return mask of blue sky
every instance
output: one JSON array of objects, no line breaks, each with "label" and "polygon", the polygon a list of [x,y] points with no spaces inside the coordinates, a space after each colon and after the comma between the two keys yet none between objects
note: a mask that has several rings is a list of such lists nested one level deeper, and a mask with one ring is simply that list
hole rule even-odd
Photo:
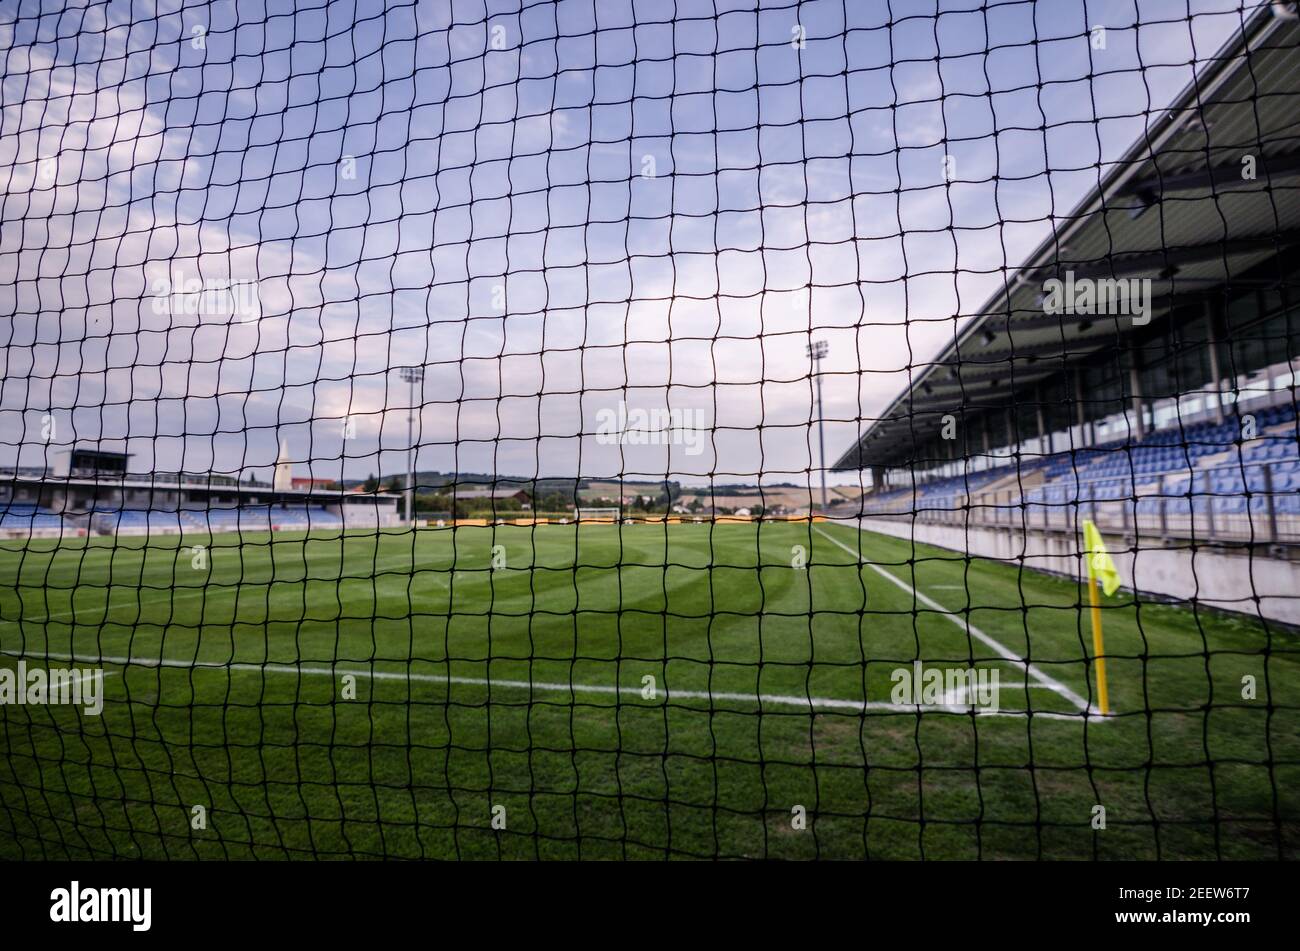
[{"label": "blue sky", "polygon": [[[419,419],[420,468],[513,474],[667,476],[688,481],[802,481],[816,453],[806,342],[826,339],[827,460],[833,460],[982,303],[1096,181],[1243,20],[1230,2],[954,2],[653,3],[645,2],[297,2],[295,11],[243,1],[203,3],[7,4],[0,14],[0,464],[45,462],[42,416],[54,417],[58,442],[128,439],[139,469],[251,469],[265,476],[283,439],[302,472],[357,477],[404,466],[407,392],[392,367],[426,364]],[[688,409],[718,428],[699,456],[668,446],[607,445],[595,438],[597,414],[618,405]],[[256,283],[261,313],[248,323],[156,311],[156,282],[175,277]],[[356,437],[343,440],[342,417],[354,420]]]}]

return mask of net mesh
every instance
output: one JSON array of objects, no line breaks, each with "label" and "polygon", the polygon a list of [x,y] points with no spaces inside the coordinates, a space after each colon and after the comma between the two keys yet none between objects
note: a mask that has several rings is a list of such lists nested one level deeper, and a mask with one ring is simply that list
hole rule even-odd
[{"label": "net mesh", "polygon": [[1297,33],[1294,4],[1143,0],[1133,3],[564,2],[48,3],[19,1],[0,10],[0,726],[0,854],[7,858],[1294,858],[1300,838],[1296,552],[1300,522],[1296,413]]}]

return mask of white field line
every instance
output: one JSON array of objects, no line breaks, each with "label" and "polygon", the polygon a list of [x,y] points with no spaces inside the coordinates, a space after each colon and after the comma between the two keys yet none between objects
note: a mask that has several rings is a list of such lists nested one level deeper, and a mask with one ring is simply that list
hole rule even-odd
[{"label": "white field line", "polygon": [[[447,685],[483,686],[493,689],[515,689],[537,692],[626,696],[641,698],[641,686],[582,684],[381,671],[362,668],[343,669],[335,666],[274,663],[206,662],[185,659],[145,658],[0,651],[0,655],[33,659],[129,667],[227,671],[240,671],[336,677],[347,674],[369,679],[418,682]],[[1091,717],[1078,714],[1008,710],[991,711],[965,704],[909,704],[789,695],[711,691],[665,689],[657,691],[666,706],[670,698],[685,700],[728,701],[805,710],[838,710],[861,713],[870,711],[965,714],[973,712],[980,717],[1005,717],[1062,720],[1080,722]]]},{"label": "white field line", "polygon": [[952,612],[882,567],[869,561],[860,553],[829,534],[819,526],[817,532],[905,591],[913,595],[916,600],[942,615],[993,650],[1047,688],[1068,700],[1085,713],[1101,715],[1099,711],[1091,707],[1088,701],[1064,684],[1044,673],[1001,643],[972,624],[962,615]]},{"label": "white field line", "polygon": [[[95,679],[96,671],[80,672],[72,681],[73,684],[81,683],[82,681]],[[115,672],[101,670],[97,671],[101,676],[101,678],[105,680],[115,675]]]},{"label": "white field line", "polygon": [[[79,615],[85,615],[94,612],[100,612],[106,615],[111,611],[135,607],[140,607],[165,601],[176,601],[206,593],[210,597],[215,597],[227,590],[235,590],[234,586],[204,586],[200,587],[182,587],[171,589],[133,589],[138,591],[153,590],[156,595],[112,605],[86,605],[52,613],[40,618],[20,618],[25,623],[45,623],[50,621],[69,620],[75,619]],[[90,624],[96,622],[84,621],[77,624]],[[126,590],[120,587],[116,590]]]}]

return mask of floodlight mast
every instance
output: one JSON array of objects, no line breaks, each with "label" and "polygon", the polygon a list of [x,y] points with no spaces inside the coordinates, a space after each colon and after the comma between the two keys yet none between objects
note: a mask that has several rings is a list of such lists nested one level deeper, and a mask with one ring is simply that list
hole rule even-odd
[{"label": "floodlight mast", "polygon": [[414,428],[415,400],[415,385],[423,382],[425,368],[418,366],[400,367],[399,372],[401,379],[409,384],[408,417],[408,430],[407,475],[405,487],[406,522],[414,528],[414,481],[415,459]]},{"label": "floodlight mast", "polygon": [[828,512],[826,474],[824,432],[824,418],[820,369],[820,362],[828,354],[828,343],[822,339],[808,343],[806,353],[813,363],[812,373],[816,383],[816,409],[818,425],[821,490],[821,505],[824,516]]}]

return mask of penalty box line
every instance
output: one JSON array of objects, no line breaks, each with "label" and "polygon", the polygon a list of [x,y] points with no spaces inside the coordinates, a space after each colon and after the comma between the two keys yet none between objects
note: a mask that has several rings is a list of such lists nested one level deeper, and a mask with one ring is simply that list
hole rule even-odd
[{"label": "penalty box line", "polygon": [[972,624],[969,619],[948,609],[881,566],[867,560],[865,556],[818,527],[818,533],[912,596],[919,602],[949,620],[1024,672],[1043,686],[1069,701],[1090,718],[1095,715],[1100,716],[1100,711],[1092,706],[1087,700],[1064,684],[1047,674],[1000,642]]},{"label": "penalty box line", "polygon": [[[17,658],[93,665],[102,664],[125,667],[254,672],[336,677],[348,674],[377,681],[400,681],[524,690],[531,692],[609,695],[642,698],[642,688],[618,685],[583,684],[384,671],[368,669],[345,669],[332,665],[309,665],[278,663],[212,662],[183,659],[94,656],[59,653],[36,653],[0,650],[0,655]],[[843,711],[851,713],[939,713],[968,715],[973,712],[980,717],[1037,718],[1081,722],[1094,716],[1044,711],[1006,710],[989,711],[972,704],[902,704],[884,701],[866,701],[790,695],[678,689],[656,691],[666,706],[670,699],[688,700],[727,701],[810,711]]]}]

